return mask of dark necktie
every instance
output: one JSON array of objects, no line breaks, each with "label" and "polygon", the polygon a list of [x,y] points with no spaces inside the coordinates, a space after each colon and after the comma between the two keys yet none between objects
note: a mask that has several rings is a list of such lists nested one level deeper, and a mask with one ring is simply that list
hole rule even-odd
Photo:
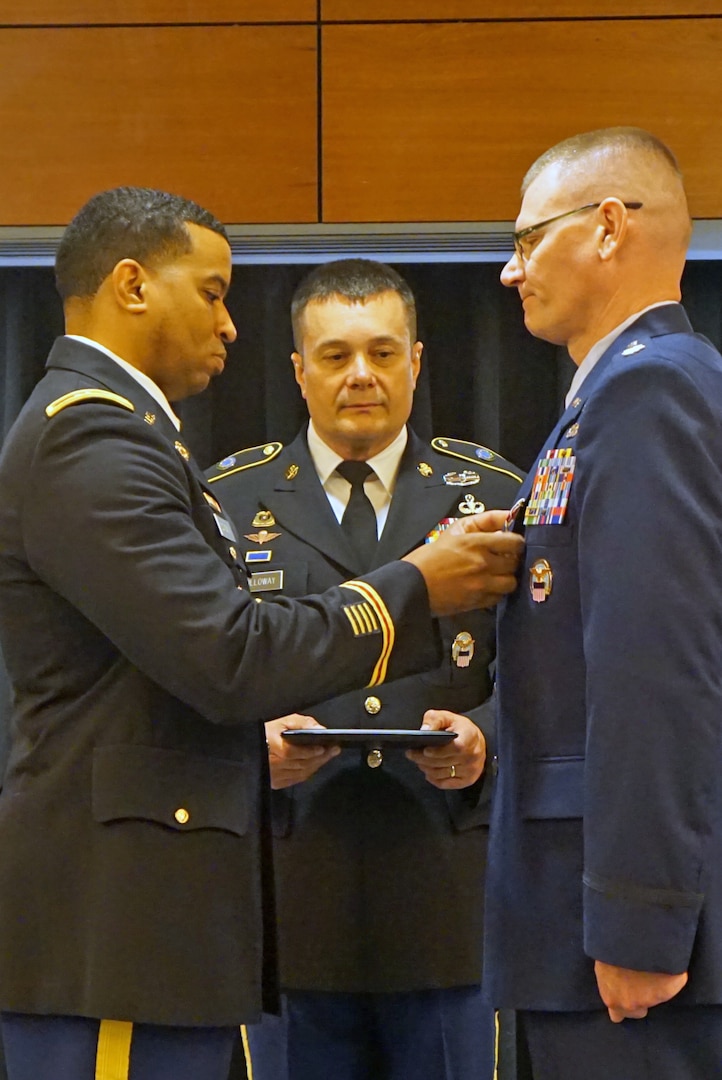
[{"label": "dark necktie", "polygon": [[366,462],[356,461],[342,461],[337,467],[336,471],[351,484],[351,493],[341,521],[341,527],[359,557],[361,567],[365,572],[371,565],[377,545],[377,521],[375,511],[364,489],[364,482],[374,471]]}]

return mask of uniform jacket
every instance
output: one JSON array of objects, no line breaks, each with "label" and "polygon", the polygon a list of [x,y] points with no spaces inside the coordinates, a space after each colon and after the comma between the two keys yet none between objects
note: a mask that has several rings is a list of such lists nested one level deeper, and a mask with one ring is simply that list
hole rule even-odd
[{"label": "uniform jacket", "polygon": [[[264,959],[272,954],[272,933],[263,930],[263,791],[267,790],[261,720],[359,684],[371,684],[438,663],[438,644],[421,575],[412,565],[398,564],[304,602],[256,605],[241,573],[229,521],[194,465],[180,435],[154,400],[109,357],[82,343],[60,338],[51,352],[47,371],[8,437],[0,463],[0,638],[15,697],[11,758],[0,804],[0,1008],[32,1013],[77,1014],[166,1024],[228,1025],[256,1017],[261,1008]],[[368,632],[357,632],[361,620],[348,617],[362,605]]]},{"label": "uniform jacket", "polygon": [[[486,808],[479,784],[462,793],[445,794],[432,786],[400,750],[385,750],[382,767],[369,768],[366,750],[345,750],[307,782],[273,793],[282,985],[287,988],[348,992],[397,991],[477,983],[480,979],[482,890],[486,834]],[[276,596],[322,591],[352,575],[357,561],[332,511],[309,454],[304,431],[287,449],[274,444],[233,455],[210,472],[211,482],[251,552],[271,551],[272,559],[257,572],[262,580],[282,573],[283,583]],[[376,565],[401,556],[420,544],[443,518],[462,516],[459,507],[481,502],[490,509],[510,506],[519,491],[519,473],[503,459],[476,444],[436,439],[431,446],[410,433],[387,521],[378,545]],[[489,666],[494,654],[494,621],[491,612],[479,611],[440,620],[443,660],[435,670],[387,684],[380,690],[351,692],[307,711],[326,727],[419,728],[426,708],[444,708],[465,714],[485,700],[490,692]],[[469,666],[458,666],[451,655],[455,636],[465,630],[476,640]],[[274,540],[258,544],[252,522],[259,511],[272,514]]]},{"label": "uniform jacket", "polygon": [[526,554],[518,590],[500,610],[498,636],[499,771],[489,864],[485,979],[490,997],[499,1006],[567,1010],[602,1007],[593,973],[593,958],[631,969],[677,973],[690,969],[690,983],[674,1002],[722,1002],[722,572],[722,358],[706,339],[694,335],[682,307],[670,304],[642,315],[603,355],[552,433],[545,448],[570,448],[576,463],[564,522],[526,526]]}]

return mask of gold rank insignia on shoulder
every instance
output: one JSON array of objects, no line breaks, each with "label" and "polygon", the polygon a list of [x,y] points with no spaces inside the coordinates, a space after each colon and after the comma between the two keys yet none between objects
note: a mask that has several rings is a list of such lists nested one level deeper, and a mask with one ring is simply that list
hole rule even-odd
[{"label": "gold rank insignia on shoulder", "polygon": [[479,483],[481,478],[479,474],[472,471],[466,470],[462,472],[450,472],[443,475],[443,482],[448,485],[455,486],[471,486]]},{"label": "gold rank insignia on shoulder", "polygon": [[646,347],[645,345],[635,340],[628,345],[622,352],[621,355],[625,356],[632,355],[636,353],[645,349]]},{"label": "gold rank insignia on shoulder", "polygon": [[270,511],[264,509],[259,511],[254,517],[252,521],[252,526],[258,528],[267,528],[276,524],[275,519]]},{"label": "gold rank insignia on shoulder", "polygon": [[417,471],[424,477],[427,478],[433,474],[433,470],[432,466],[425,462],[420,462],[417,467]]},{"label": "gold rank insignia on shoulder", "polygon": [[473,495],[471,493],[467,493],[458,507],[461,513],[468,515],[480,513],[485,510],[485,503],[475,500]]},{"label": "gold rank insignia on shoulder", "polygon": [[546,601],[552,590],[553,582],[553,574],[552,569],[549,563],[546,559],[538,559],[530,566],[530,590],[532,598],[537,603]]},{"label": "gold rank insignia on shoulder", "polygon": [[135,406],[131,401],[120,395],[107,390],[86,388],[73,391],[61,396],[46,406],[45,411],[47,417],[52,418],[67,407],[91,401],[109,403],[124,408],[131,412],[135,411]]},{"label": "gold rank insignia on shoulder", "polygon": [[469,666],[474,654],[475,641],[469,632],[463,631],[457,634],[452,644],[452,659],[458,668],[465,668]]},{"label": "gold rank insignia on shoulder", "polygon": [[285,471],[284,476],[286,480],[293,480],[297,476],[299,471],[299,466],[294,463],[288,466]]},{"label": "gold rank insignia on shoulder", "polygon": [[190,459],[190,454],[187,449],[180,441],[176,440],[174,444],[175,448],[180,455],[184,460],[189,461]]}]

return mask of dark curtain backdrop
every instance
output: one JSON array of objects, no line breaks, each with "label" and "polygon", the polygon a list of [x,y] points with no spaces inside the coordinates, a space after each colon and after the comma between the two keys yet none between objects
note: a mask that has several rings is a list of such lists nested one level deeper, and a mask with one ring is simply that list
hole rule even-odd
[{"label": "dark curtain backdrop", "polygon": [[[398,266],[417,296],[420,338],[426,345],[412,421],[421,436],[444,435],[474,440],[492,447],[527,469],[555,419],[574,370],[565,351],[532,339],[524,329],[517,294],[501,288],[497,264],[436,264]],[[239,332],[225,371],[204,394],[180,405],[185,438],[204,467],[240,448],[273,439],[291,440],[307,415],[293,378],[289,357],[292,345],[288,312],[293,291],[308,266],[242,266],[235,269],[228,305]],[[0,270],[0,441],[6,433],[41,373],[53,339],[62,332],[62,313],[50,269]],[[722,263],[689,263],[684,280],[684,299],[694,326],[722,348]],[[10,693],[0,660],[0,776],[4,762]],[[513,1023],[502,1046],[508,1066],[507,1076],[527,1074],[520,1058],[515,1064]],[[0,1080],[6,1077],[0,1049]]]},{"label": "dark curtain backdrop", "polygon": [[[426,344],[412,421],[421,436],[443,435],[474,440],[496,449],[523,468],[528,468],[556,416],[574,369],[565,351],[531,338],[523,326],[518,296],[498,283],[499,265],[489,263],[399,264],[417,299],[420,339]],[[297,265],[262,266],[236,266],[227,304],[239,332],[225,371],[205,393],[180,405],[185,437],[203,467],[240,448],[273,439],[291,440],[307,415],[292,375],[289,309],[293,289],[310,267]],[[62,312],[50,268],[0,270],[0,440],[4,436],[41,373],[53,339],[62,332]],[[690,262],[684,275],[684,300],[695,327],[722,348],[722,263]],[[7,681],[0,665],[0,768],[2,763],[9,703]]]}]

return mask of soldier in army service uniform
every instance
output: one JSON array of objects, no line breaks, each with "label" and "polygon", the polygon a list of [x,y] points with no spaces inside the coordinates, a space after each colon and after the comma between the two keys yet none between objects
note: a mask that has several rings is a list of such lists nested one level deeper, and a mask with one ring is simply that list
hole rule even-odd
[{"label": "soldier in army service uniform", "polygon": [[[494,1026],[492,1011],[480,1003],[481,932],[488,795],[492,770],[493,736],[482,705],[490,695],[494,640],[494,613],[480,610],[440,620],[441,659],[436,669],[377,689],[353,692],[266,724],[271,769],[284,1016],[247,1031],[254,1080],[490,1080],[493,1072]],[[440,437],[426,444],[407,426],[423,347],[416,337],[414,298],[404,280],[389,266],[355,258],[319,266],[300,285],[293,302],[295,376],[309,409],[310,423],[287,448],[276,442],[231,454],[209,472],[208,480],[234,521],[251,575],[251,590],[265,600],[322,591],[358,573],[400,557],[424,541],[432,547],[451,525],[486,508],[508,508],[517,497],[521,473],[495,452],[472,443]],[[299,747],[280,734],[288,727],[419,729],[422,724],[457,735],[447,746],[406,751],[389,747]]]}]

